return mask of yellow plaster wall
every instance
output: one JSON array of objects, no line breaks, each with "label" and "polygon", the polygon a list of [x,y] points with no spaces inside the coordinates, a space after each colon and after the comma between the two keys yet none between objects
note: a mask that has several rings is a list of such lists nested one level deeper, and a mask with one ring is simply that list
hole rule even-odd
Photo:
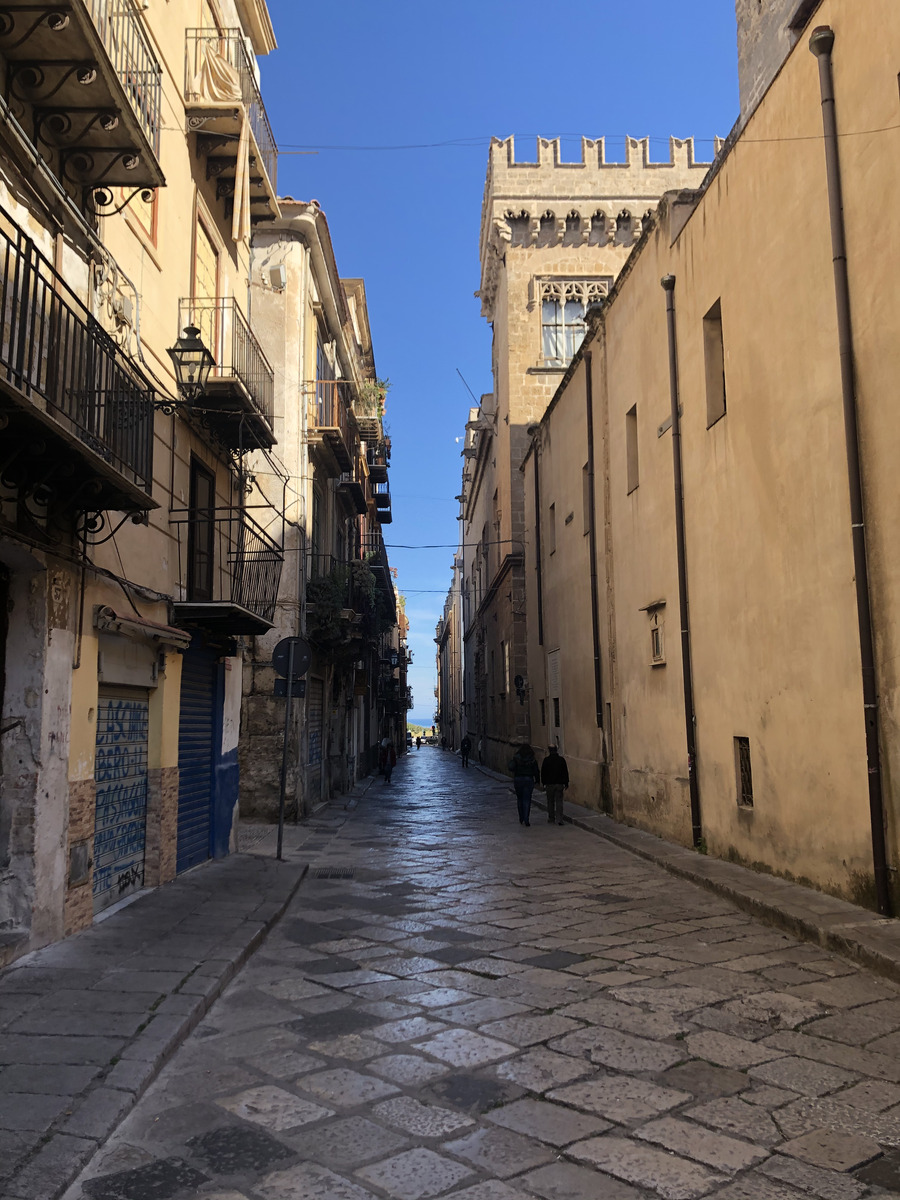
[{"label": "yellow plaster wall", "polygon": [[[690,835],[677,594],[671,432],[657,433],[670,411],[663,274],[675,274],[682,419],[687,563],[694,674],[698,771],[704,835],[709,849],[865,901],[871,894],[872,854],[837,334],[818,72],[804,37],[673,244],[667,216],[632,262],[595,341],[595,389],[608,397],[609,511],[615,607],[607,642],[614,647],[613,773],[617,810],[624,819],[688,843]],[[896,170],[896,64],[900,57],[900,11],[886,0],[861,0],[850,17],[844,5],[826,0],[815,19],[835,28],[835,73],[855,328],[860,416],[891,857],[898,853],[891,783],[900,768],[896,659],[900,597],[900,559],[896,552],[896,473],[900,428],[893,403],[900,347],[893,297],[900,247],[889,229],[876,234],[875,214],[889,210]],[[702,317],[721,299],[728,413],[707,429]],[[548,419],[551,445],[573,474],[585,458],[569,415],[583,405],[583,390],[573,381]],[[734,737],[750,738],[755,806],[738,805]],[[650,667],[649,619],[642,607],[664,598],[666,667]],[[640,483],[629,495],[626,479],[625,413],[637,404]],[[586,553],[574,554],[566,574],[586,570]],[[574,621],[571,636],[584,650],[588,634]]]}]

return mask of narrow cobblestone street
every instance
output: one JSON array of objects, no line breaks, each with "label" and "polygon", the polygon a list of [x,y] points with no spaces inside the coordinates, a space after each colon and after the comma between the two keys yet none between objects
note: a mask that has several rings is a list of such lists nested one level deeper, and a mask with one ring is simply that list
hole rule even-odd
[{"label": "narrow cobblestone street", "polygon": [[715,1196],[728,1200],[845,1200],[900,1192],[900,987],[821,950],[756,922],[716,896],[571,825],[559,829],[535,806],[530,829],[518,825],[511,787],[474,769],[463,772],[458,757],[427,748],[406,755],[389,786],[377,778],[355,809],[324,809],[303,848],[311,868],[284,917],[68,1193],[65,1200],[360,1200],[451,1196],[456,1200],[627,1200]]}]

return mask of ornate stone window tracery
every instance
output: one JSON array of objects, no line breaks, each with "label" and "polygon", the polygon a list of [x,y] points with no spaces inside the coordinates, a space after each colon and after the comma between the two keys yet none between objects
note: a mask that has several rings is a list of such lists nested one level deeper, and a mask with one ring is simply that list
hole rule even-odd
[{"label": "ornate stone window tracery", "polygon": [[586,330],[584,315],[591,304],[608,296],[612,280],[606,276],[576,280],[546,279],[538,281],[541,304],[542,339],[542,361],[545,366],[567,366],[580,346]]}]

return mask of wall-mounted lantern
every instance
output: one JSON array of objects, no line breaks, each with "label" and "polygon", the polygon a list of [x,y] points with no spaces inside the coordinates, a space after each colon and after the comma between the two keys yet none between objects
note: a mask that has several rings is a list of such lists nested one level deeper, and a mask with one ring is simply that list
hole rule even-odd
[{"label": "wall-mounted lantern", "polygon": [[205,393],[210,373],[215,363],[213,356],[202,340],[199,328],[189,324],[183,331],[183,336],[178,338],[174,347],[168,349],[168,354],[172,358],[178,391],[188,405],[192,404]]}]

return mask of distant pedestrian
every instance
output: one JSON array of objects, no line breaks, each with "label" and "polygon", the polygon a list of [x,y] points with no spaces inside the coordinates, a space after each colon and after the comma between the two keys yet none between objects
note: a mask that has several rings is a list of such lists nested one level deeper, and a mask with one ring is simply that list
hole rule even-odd
[{"label": "distant pedestrian", "polygon": [[539,766],[532,747],[526,742],[520,746],[508,764],[508,768],[512,774],[517,798],[517,805],[520,824],[530,826],[530,811],[532,795],[535,783],[540,781],[540,773]]},{"label": "distant pedestrian", "polygon": [[421,736],[417,736],[415,740],[416,747],[417,751],[421,749],[421,740],[422,742]]},{"label": "distant pedestrian", "polygon": [[460,745],[460,752],[462,765],[465,769],[469,764],[469,757],[471,750],[471,741],[467,734],[462,739]]},{"label": "distant pedestrian", "polygon": [[550,745],[548,753],[542,763],[540,773],[541,782],[545,787],[547,799],[548,822],[563,826],[563,792],[569,788],[569,778],[566,760],[559,754],[557,745]]},{"label": "distant pedestrian", "polygon": [[388,740],[388,744],[384,751],[385,755],[384,766],[385,784],[389,784],[391,780],[391,774],[397,760],[396,752],[392,741]]},{"label": "distant pedestrian", "polygon": [[446,737],[442,735],[440,743],[442,751],[446,751]]}]

